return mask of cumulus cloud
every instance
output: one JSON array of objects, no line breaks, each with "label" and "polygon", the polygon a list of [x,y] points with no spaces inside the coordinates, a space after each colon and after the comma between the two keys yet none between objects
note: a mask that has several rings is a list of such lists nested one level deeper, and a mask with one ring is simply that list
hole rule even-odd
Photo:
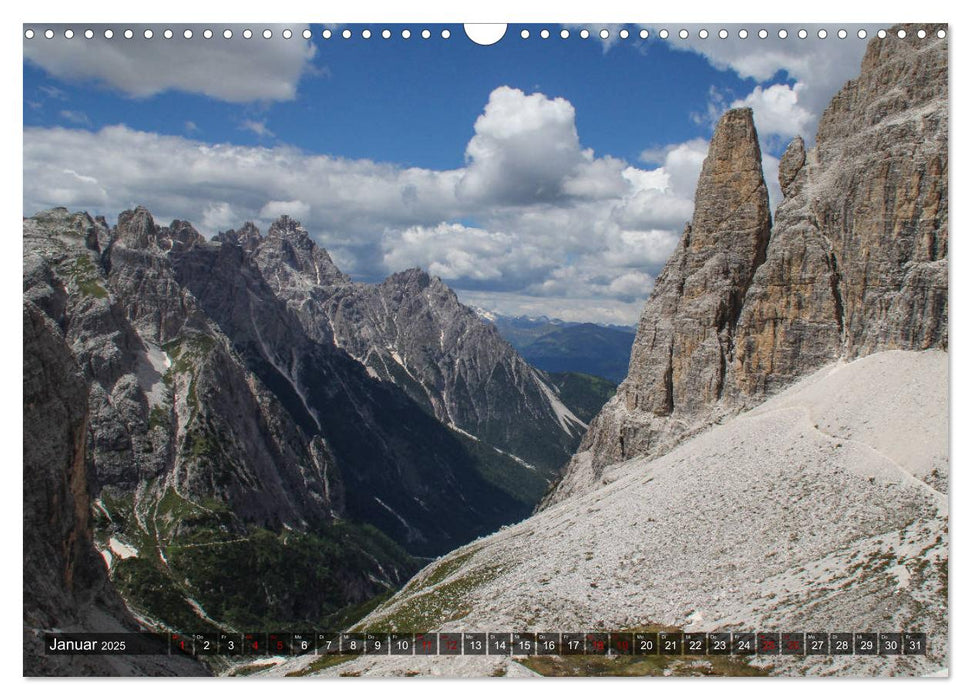
[{"label": "cumulus cloud", "polygon": [[284,212],[302,221],[347,272],[361,279],[375,279],[406,267],[421,266],[466,294],[494,294],[493,308],[508,313],[543,307],[552,315],[577,319],[568,309],[584,309],[588,319],[632,323],[691,213],[694,189],[707,146],[701,139],[658,149],[647,164],[631,164],[584,149],[576,130],[574,108],[565,100],[502,87],[492,93],[468,146],[466,167],[453,170],[435,170],[310,154],[288,146],[262,147],[212,144],[186,137],[143,132],[116,124],[96,131],[62,128],[26,128],[24,134],[24,207],[26,215],[53,206],[66,206],[112,217],[135,204],[145,204],[161,222],[185,217],[208,236],[251,219],[264,229]]},{"label": "cumulus cloud", "polygon": [[227,230],[238,225],[240,217],[228,202],[211,202],[206,204],[202,212],[202,217],[199,221],[199,225],[205,230],[216,231]]},{"label": "cumulus cloud", "polygon": [[[762,84],[775,80],[771,85],[757,87],[748,95],[740,99],[738,103],[753,107],[757,126],[783,137],[801,135],[809,141],[813,141],[818,120],[831,98],[846,82],[857,75],[867,43],[851,33],[845,40],[837,38],[833,25],[809,24],[795,25],[766,24],[762,25],[727,25],[732,37],[724,40],[711,36],[705,40],[697,37],[701,25],[687,26],[689,39],[666,40],[670,49],[692,51],[702,55],[717,69],[733,71],[742,78],[750,78]],[[748,30],[749,37],[743,41],[734,36],[742,26]],[[853,25],[854,30],[863,26],[872,37],[880,26]],[[808,38],[799,40],[797,33],[801,29],[807,30]],[[769,33],[765,39],[757,38],[757,31],[764,29]],[[824,28],[828,33],[826,38],[818,39],[817,32]],[[787,31],[786,38],[779,38],[779,30]],[[659,27],[651,27],[654,36]],[[752,42],[757,42],[757,49],[753,50]],[[780,73],[786,76],[780,81]]]},{"label": "cumulus cloud", "polygon": [[502,86],[492,92],[483,114],[475,121],[474,134],[466,149],[467,167],[459,184],[458,195],[472,200],[511,203],[548,202],[570,197],[601,198],[619,194],[625,188],[620,174],[625,163],[613,158],[595,158],[591,150],[582,150],[575,124],[575,111],[571,103],[560,97],[551,99],[540,93],[527,95],[518,89]]},{"label": "cumulus cloud", "polygon": [[271,201],[266,203],[261,209],[257,217],[262,220],[274,220],[284,215],[299,220],[307,218],[311,212],[311,208],[309,204],[299,200],[292,200],[288,201]]},{"label": "cumulus cloud", "polygon": [[[49,40],[24,42],[24,58],[59,80],[93,82],[133,97],[148,97],[170,90],[201,94],[221,100],[236,103],[291,100],[296,96],[298,83],[303,75],[313,70],[312,63],[316,50],[312,42],[299,38],[305,25],[290,27],[294,34],[288,41],[278,38],[285,26],[269,26],[275,38],[268,42],[255,33],[252,39],[242,39],[243,26],[228,26],[234,37],[225,39],[218,35],[210,39],[202,38],[203,27],[198,25],[171,25],[175,36],[165,40],[155,26],[156,35],[150,39],[143,38],[143,32],[149,25],[113,25],[114,38],[106,39],[100,31],[91,39],[63,38],[64,27],[50,26],[55,29],[55,37]],[[136,34],[132,39],[123,39],[123,31],[130,26]],[[191,39],[183,38],[185,28],[194,31]]]},{"label": "cumulus cloud", "polygon": [[792,86],[784,84],[774,84],[764,89],[760,86],[756,86],[751,94],[742,99],[734,101],[731,107],[749,107],[753,109],[753,116],[758,133],[762,136],[776,135],[790,138],[803,133],[817,119],[805,107],[799,104],[799,94],[805,91],[805,84],[798,82]]},{"label": "cumulus cloud", "polygon": [[515,236],[501,231],[490,231],[457,223],[441,223],[434,226],[413,226],[398,232],[389,232],[382,242],[384,250],[383,263],[390,270],[419,266],[444,279],[469,281],[500,280],[515,267],[544,267],[544,263],[534,250],[532,255],[524,256],[524,243]]},{"label": "cumulus cloud", "polygon": [[501,86],[492,92],[483,114],[477,118],[474,127],[475,134],[466,148],[467,169],[459,185],[461,195],[477,199],[490,198],[520,201],[547,201],[561,196],[563,180],[578,164],[580,153],[579,139],[575,126],[575,112],[573,106],[563,98],[550,99],[540,94],[526,95],[518,89]]},{"label": "cumulus cloud", "polygon": [[653,278],[644,272],[635,270],[627,272],[610,282],[608,287],[611,293],[625,301],[632,301],[641,297],[644,289],[653,285]]},{"label": "cumulus cloud", "polygon": [[[660,164],[661,168],[646,174],[650,177],[664,176],[664,179],[660,189],[666,189],[678,196],[682,203],[686,200],[693,205],[694,192],[699,174],[708,149],[708,140],[697,138],[678,144],[669,145],[660,149],[647,149],[640,154],[641,161],[650,164]],[[646,175],[642,171],[638,171],[642,178]],[[645,190],[655,189],[644,186]]]}]

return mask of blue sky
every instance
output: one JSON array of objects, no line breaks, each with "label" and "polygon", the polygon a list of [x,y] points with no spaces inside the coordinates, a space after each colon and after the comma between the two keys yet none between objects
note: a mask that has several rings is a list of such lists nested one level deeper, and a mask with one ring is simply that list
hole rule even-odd
[{"label": "blue sky", "polygon": [[539,38],[544,25],[510,25],[500,43],[485,48],[467,40],[460,25],[450,25],[451,39],[440,38],[443,25],[392,25],[393,39],[379,37],[386,25],[351,25],[352,39],[322,37],[323,26],[311,26],[312,38],[280,37],[283,25],[272,27],[273,38],[242,38],[243,25],[232,25],[233,38],[201,38],[203,26],[193,26],[194,37],[161,38],[162,26],[136,25],[133,39],[122,39],[123,26],[113,26],[114,39],[80,37],[86,26],[61,25],[50,40],[38,36],[24,41],[24,214],[59,205],[114,217],[124,208],[145,203],[161,223],[187,217],[207,236],[252,219],[263,228],[282,212],[297,217],[350,275],[370,282],[403,267],[420,266],[445,279],[465,301],[505,313],[540,313],[578,320],[632,323],[690,214],[694,185],[714,122],[728,106],[753,106],[765,154],[764,168],[776,199],[775,160],[796,133],[811,140],[819,115],[836,89],[856,73],[866,43],[854,37],[817,39],[818,27],[807,25],[811,38],[778,38],[778,26],[766,25],[770,38],[739,40],[732,25],[729,39],[699,38],[693,26],[688,39],[637,38],[640,27],[628,26],[631,36],[622,40],[615,25],[604,42],[597,26],[585,40],[573,26],[566,40],[550,25],[551,38]]},{"label": "blue sky", "polygon": [[[537,25],[530,25],[532,39],[522,40],[518,33],[528,25],[511,25],[501,46],[481,47],[463,38],[461,26],[449,25],[453,38],[445,42],[438,36],[440,25],[428,41],[416,37],[422,27],[410,25],[413,35],[404,49],[402,40],[322,38],[315,26],[313,68],[301,79],[298,100],[240,105],[191,94],[178,95],[178,111],[173,111],[171,93],[131,101],[119,90],[90,90],[90,83],[56,81],[34,63],[24,63],[25,100],[41,106],[24,110],[26,126],[78,126],[78,122],[61,114],[67,103],[85,127],[92,128],[122,122],[135,129],[185,136],[187,121],[198,127],[188,132],[200,138],[249,145],[287,143],[309,151],[439,169],[461,167],[474,122],[496,86],[505,85],[567,99],[575,106],[584,144],[598,152],[636,161],[643,149],[708,136],[709,125],[693,123],[686,115],[706,113],[711,84],[741,97],[758,83],[714,68],[702,55],[671,51],[663,41],[632,38],[605,51],[600,39],[537,39]],[[240,127],[247,122],[264,123],[274,134],[270,138]],[[64,100],[53,99],[44,91],[52,86],[64,92]],[[379,34],[382,25],[356,25],[355,32],[366,27]]]}]

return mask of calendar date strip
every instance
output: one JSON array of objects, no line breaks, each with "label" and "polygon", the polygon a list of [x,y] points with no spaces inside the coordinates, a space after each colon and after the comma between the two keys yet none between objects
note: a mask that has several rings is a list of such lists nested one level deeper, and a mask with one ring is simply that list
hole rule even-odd
[{"label": "calendar date strip", "polygon": [[712,656],[719,655],[749,656],[754,655],[923,655],[927,653],[927,634],[910,632],[785,633],[781,632],[566,632],[520,633],[505,632],[371,633],[308,632],[304,633],[262,633],[222,633],[178,634],[130,633],[53,633],[45,635],[45,653],[50,655],[173,655],[208,656],[393,655],[501,655],[509,656],[628,655]]}]

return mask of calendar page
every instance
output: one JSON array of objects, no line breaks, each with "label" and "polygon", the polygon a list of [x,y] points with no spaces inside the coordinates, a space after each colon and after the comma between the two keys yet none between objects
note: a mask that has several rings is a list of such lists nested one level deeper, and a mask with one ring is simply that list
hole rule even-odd
[{"label": "calendar page", "polygon": [[230,677],[912,677],[948,675],[949,449],[949,28],[946,24],[774,23],[489,24],[41,23],[23,23],[23,676]]}]

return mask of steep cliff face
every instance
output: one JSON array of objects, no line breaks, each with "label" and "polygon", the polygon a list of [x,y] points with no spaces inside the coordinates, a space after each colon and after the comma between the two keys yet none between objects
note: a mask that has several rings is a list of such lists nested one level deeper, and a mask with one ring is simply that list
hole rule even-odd
[{"label": "steep cliff face", "polygon": [[850,82],[835,96],[820,121],[815,147],[807,152],[801,138],[794,139],[780,161],[779,177],[784,197],[770,226],[757,138],[748,111],[730,110],[717,125],[697,188],[694,218],[659,278],[640,321],[628,377],[594,421],[556,489],[543,501],[547,505],[597,485],[606,466],[635,456],[660,456],[686,437],[735,412],[761,401],[765,396],[835,358],[851,359],[884,350],[947,349],[947,45],[931,25],[924,40],[916,37],[917,27],[907,26],[907,39],[897,39],[895,30],[869,44],[858,79]]},{"label": "steep cliff face", "polygon": [[205,669],[191,659],[174,657],[56,657],[43,654],[43,635],[57,630],[69,632],[135,632],[139,628],[110,583],[103,560],[95,550],[90,512],[91,489],[86,454],[88,386],[60,329],[35,303],[25,300],[23,307],[24,351],[23,397],[24,401],[23,521],[24,581],[24,675],[206,675]]},{"label": "steep cliff face", "polygon": [[801,138],[790,145],[779,167],[785,198],[777,211],[766,263],[758,271],[739,326],[736,376],[742,396],[755,395],[782,385],[837,355],[852,358],[887,349],[947,348],[947,128],[947,41],[915,38],[916,27],[908,27],[908,38],[873,39],[867,49],[859,78],[847,84],[834,98],[820,120],[816,147],[803,157]]},{"label": "steep cliff face", "polygon": [[732,360],[738,319],[753,276],[765,257],[770,231],[768,194],[762,173],[760,148],[750,109],[729,110],[718,123],[697,186],[695,215],[661,274],[641,317],[632,351],[629,375],[593,422],[555,490],[545,500],[546,505],[595,484],[604,466],[636,455],[664,452],[708,417],[732,386]]},{"label": "steep cliff face", "polygon": [[761,155],[751,110],[741,109],[727,112],[717,126],[697,185],[695,213],[642,315],[623,398],[627,410],[648,412],[658,416],[670,416],[675,410],[693,412],[722,398],[736,322],[753,274],[764,259],[770,226],[768,192],[762,175]]}]

